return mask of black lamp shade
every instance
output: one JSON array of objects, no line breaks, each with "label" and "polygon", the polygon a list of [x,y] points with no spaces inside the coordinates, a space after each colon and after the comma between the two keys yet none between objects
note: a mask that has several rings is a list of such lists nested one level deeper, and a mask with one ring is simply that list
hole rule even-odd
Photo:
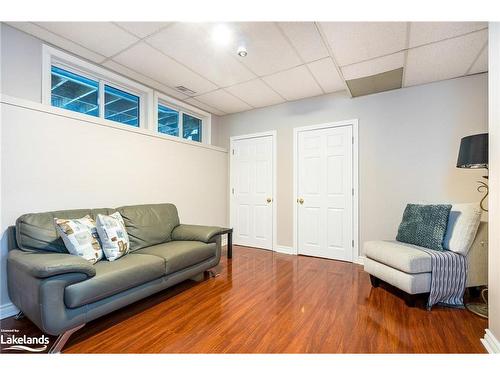
[{"label": "black lamp shade", "polygon": [[462,138],[461,141],[459,153],[457,163],[457,168],[488,168],[488,133],[483,133]]}]

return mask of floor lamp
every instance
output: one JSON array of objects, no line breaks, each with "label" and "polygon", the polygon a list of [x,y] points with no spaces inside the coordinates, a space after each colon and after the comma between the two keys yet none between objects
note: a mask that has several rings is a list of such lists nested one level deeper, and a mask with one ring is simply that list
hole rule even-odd
[{"label": "floor lamp", "polygon": [[[457,168],[469,168],[474,169],[483,168],[488,170],[488,133],[483,133],[462,138],[457,163]],[[481,296],[484,303],[470,303],[466,304],[466,308],[470,311],[485,318],[488,318],[487,287],[481,291]],[[483,211],[489,211],[485,207],[484,202],[488,194],[488,184],[484,181],[478,181],[479,185],[477,191],[485,193],[480,202],[480,206]],[[488,177],[487,175],[482,177],[487,181]]]}]

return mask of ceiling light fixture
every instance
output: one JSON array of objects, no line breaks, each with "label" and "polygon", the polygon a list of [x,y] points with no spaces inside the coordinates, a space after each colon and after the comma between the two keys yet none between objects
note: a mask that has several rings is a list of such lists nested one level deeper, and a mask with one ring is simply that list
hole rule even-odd
[{"label": "ceiling light fixture", "polygon": [[212,33],[212,38],[215,43],[219,45],[224,46],[228,45],[232,40],[233,38],[233,34],[230,28],[225,24],[218,24],[213,28]]},{"label": "ceiling light fixture", "polygon": [[248,53],[245,47],[243,46],[239,46],[241,47],[238,47],[237,53],[240,57],[244,57],[247,56]]}]

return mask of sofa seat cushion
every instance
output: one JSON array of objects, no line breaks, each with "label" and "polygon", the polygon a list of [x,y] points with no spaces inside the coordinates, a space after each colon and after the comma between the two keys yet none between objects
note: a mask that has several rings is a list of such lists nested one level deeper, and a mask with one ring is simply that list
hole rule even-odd
[{"label": "sofa seat cushion", "polygon": [[167,243],[156,245],[139,250],[133,253],[140,255],[144,254],[153,255],[158,257],[165,261],[166,271],[165,269],[166,274],[171,274],[193,265],[200,263],[216,255],[216,243],[205,243],[197,241],[172,241]]},{"label": "sofa seat cushion", "polygon": [[431,272],[431,260],[430,255],[423,251],[421,247],[396,241],[367,241],[364,246],[364,251],[367,258],[371,259],[404,272],[412,274],[419,273]]},{"label": "sofa seat cushion", "polygon": [[161,277],[165,275],[165,261],[161,258],[155,256],[140,254],[129,254],[114,261],[103,261],[97,262],[94,266],[96,272],[95,276],[84,281],[67,286],[65,290],[65,304],[70,308],[74,308],[94,302]]}]

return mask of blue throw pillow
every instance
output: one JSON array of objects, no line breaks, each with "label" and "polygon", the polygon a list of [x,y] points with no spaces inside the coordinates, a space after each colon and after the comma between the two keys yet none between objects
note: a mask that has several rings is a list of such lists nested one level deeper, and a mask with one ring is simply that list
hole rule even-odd
[{"label": "blue throw pillow", "polygon": [[411,244],[435,250],[444,251],[443,242],[446,232],[450,211],[452,206],[448,204],[446,205],[430,205],[408,204],[404,212],[401,224],[400,224],[396,240],[402,242]]}]

